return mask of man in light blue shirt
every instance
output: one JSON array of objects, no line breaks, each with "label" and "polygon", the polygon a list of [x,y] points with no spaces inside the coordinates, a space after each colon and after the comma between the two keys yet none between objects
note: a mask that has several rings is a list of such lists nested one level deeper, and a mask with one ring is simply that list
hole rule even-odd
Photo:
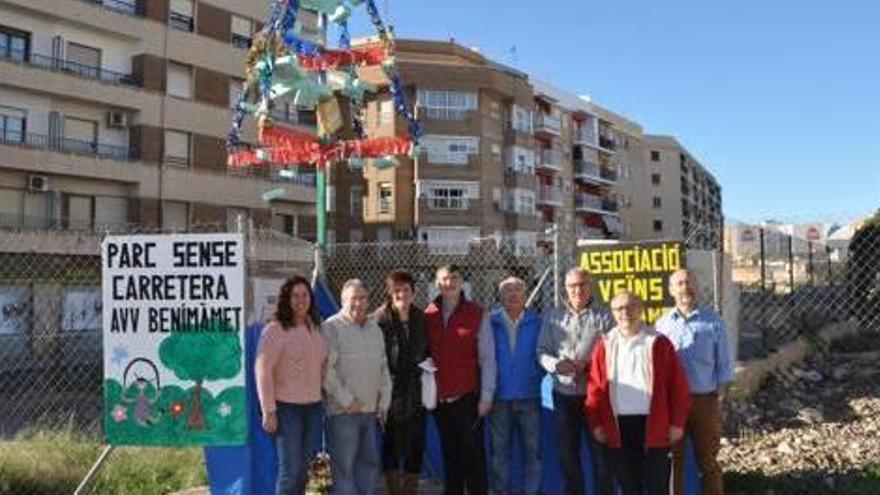
[{"label": "man in light blue shirt", "polygon": [[[684,268],[671,274],[669,281],[669,290],[677,306],[655,323],[656,330],[665,335],[671,340],[686,371],[692,396],[691,406],[686,427],[686,435],[691,435],[702,476],[702,493],[706,495],[723,495],[722,472],[716,458],[720,448],[721,428],[721,403],[724,398],[726,386],[733,380],[733,368],[727,334],[723,321],[711,308],[697,307],[694,276]],[[683,441],[674,447],[674,495],[683,495],[684,454]]]}]

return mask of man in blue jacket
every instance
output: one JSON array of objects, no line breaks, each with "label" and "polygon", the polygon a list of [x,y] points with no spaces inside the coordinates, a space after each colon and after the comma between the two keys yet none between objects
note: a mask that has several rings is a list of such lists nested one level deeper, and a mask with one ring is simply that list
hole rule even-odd
[{"label": "man in blue jacket", "polygon": [[[494,489],[493,493],[506,494],[515,491],[530,495],[539,493],[541,478],[541,466],[539,454],[540,408],[540,385],[542,374],[536,354],[536,350],[541,328],[541,319],[537,314],[525,308],[526,298],[526,285],[520,278],[510,277],[500,283],[499,290],[502,307],[492,313],[490,321],[493,332],[497,367],[497,383],[491,419],[492,459],[491,466]],[[513,491],[509,483],[510,459],[513,448],[512,435],[515,426],[520,435],[524,458],[525,486]]]}]

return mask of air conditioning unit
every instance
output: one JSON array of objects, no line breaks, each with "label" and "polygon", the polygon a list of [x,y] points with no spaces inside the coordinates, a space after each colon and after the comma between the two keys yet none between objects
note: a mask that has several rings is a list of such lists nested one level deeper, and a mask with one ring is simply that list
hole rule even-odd
[{"label": "air conditioning unit", "polygon": [[43,175],[27,175],[27,190],[30,192],[45,192],[49,191],[49,180],[47,176]]},{"label": "air conditioning unit", "polygon": [[127,115],[124,111],[118,110],[110,110],[107,115],[107,126],[113,128],[125,128],[128,124],[127,119]]}]

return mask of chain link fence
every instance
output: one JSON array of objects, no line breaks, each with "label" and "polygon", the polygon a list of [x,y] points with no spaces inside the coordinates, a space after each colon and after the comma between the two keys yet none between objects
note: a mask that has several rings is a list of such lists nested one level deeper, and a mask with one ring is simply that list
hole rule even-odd
[{"label": "chain link fence", "polygon": [[852,226],[822,231],[808,228],[801,232],[794,232],[791,226],[755,226],[742,224],[728,230],[729,236],[725,243],[726,254],[732,262],[730,276],[740,291],[739,358],[745,360],[763,356],[800,337],[811,337],[830,324],[851,321],[862,330],[877,331],[880,320],[878,301],[880,294],[880,239],[876,226],[867,225],[860,230]]},{"label": "chain link fence", "polygon": [[[32,454],[18,449],[18,440],[37,431],[66,429],[99,442],[102,435],[102,397],[100,244],[107,233],[154,233],[127,227],[104,232],[64,230],[0,230],[0,493],[52,493],[72,491],[69,483],[54,491],[10,484],[7,478],[13,461]],[[731,234],[724,237],[724,249],[704,250],[706,236],[714,236],[713,245],[722,246],[719,232],[702,232],[700,243],[692,242],[697,233],[688,232],[688,264],[697,274],[701,303],[714,306],[723,316],[738,347],[739,360],[759,358],[792,340],[838,321],[855,322],[861,329],[880,332],[880,227],[875,226],[854,232],[843,242],[806,242],[801,246],[796,235],[778,241],[782,251],[771,251],[771,234],[756,231],[757,241],[762,234],[764,249],[749,250],[731,242]],[[437,293],[433,283],[437,267],[453,262],[462,268],[467,296],[487,308],[496,306],[498,282],[511,275],[524,279],[530,289],[532,309],[542,312],[553,306],[557,296],[564,297],[562,282],[566,269],[576,262],[570,248],[557,259],[547,250],[524,254],[491,240],[477,240],[466,245],[441,246],[406,242],[330,245],[323,256],[323,273],[335,298],[345,280],[360,277],[371,291],[371,308],[384,302],[384,277],[392,268],[411,271],[417,280],[416,303],[424,307]],[[294,273],[309,275],[314,267],[314,252],[312,244],[269,230],[239,228],[247,233],[247,322],[265,321],[281,281]],[[72,458],[31,459],[50,471],[62,465],[72,466],[72,478],[82,479],[97,454],[92,452]],[[227,225],[204,225],[189,230],[200,232],[226,232]]]},{"label": "chain link fence", "polygon": [[[0,231],[0,494],[70,493],[98,456],[97,447],[102,437],[102,386],[103,380],[102,335],[101,242],[107,234],[158,234],[163,232],[122,225],[101,230],[43,229],[35,230],[24,227]],[[310,243],[269,230],[245,228],[247,252],[247,308],[266,307],[256,299],[277,290],[278,282],[292,273],[311,273],[315,251]],[[191,227],[188,232],[206,233],[225,232],[227,225],[205,224]],[[185,458],[194,461],[194,471],[204,476],[199,456]],[[107,461],[111,465],[125,455],[116,450]],[[265,315],[249,314],[248,321],[260,320]],[[102,491],[100,481],[95,491]],[[93,450],[82,445],[95,445]]]}]

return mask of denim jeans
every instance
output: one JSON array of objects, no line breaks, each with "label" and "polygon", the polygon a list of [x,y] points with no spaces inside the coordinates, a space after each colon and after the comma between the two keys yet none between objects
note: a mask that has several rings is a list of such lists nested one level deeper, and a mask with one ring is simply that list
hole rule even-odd
[{"label": "denim jeans", "polygon": [[304,491],[308,464],[314,456],[321,433],[321,403],[303,404],[295,404],[278,402],[276,407],[277,431],[275,438],[278,461],[278,474],[276,484],[276,495],[301,495]]},{"label": "denim jeans", "polygon": [[496,401],[492,409],[491,419],[492,465],[493,492],[500,495],[513,493],[509,482],[510,458],[513,451],[513,429],[517,430],[521,439],[525,480],[525,485],[516,491],[531,495],[537,495],[540,490],[541,481],[540,438],[540,401],[535,400],[518,400]]},{"label": "denim jeans", "polygon": [[333,475],[333,495],[362,495],[374,493],[377,484],[380,467],[380,460],[377,442],[378,426],[375,413],[358,413],[354,414],[339,414],[328,417],[328,429],[329,451],[331,458],[331,467]]}]

